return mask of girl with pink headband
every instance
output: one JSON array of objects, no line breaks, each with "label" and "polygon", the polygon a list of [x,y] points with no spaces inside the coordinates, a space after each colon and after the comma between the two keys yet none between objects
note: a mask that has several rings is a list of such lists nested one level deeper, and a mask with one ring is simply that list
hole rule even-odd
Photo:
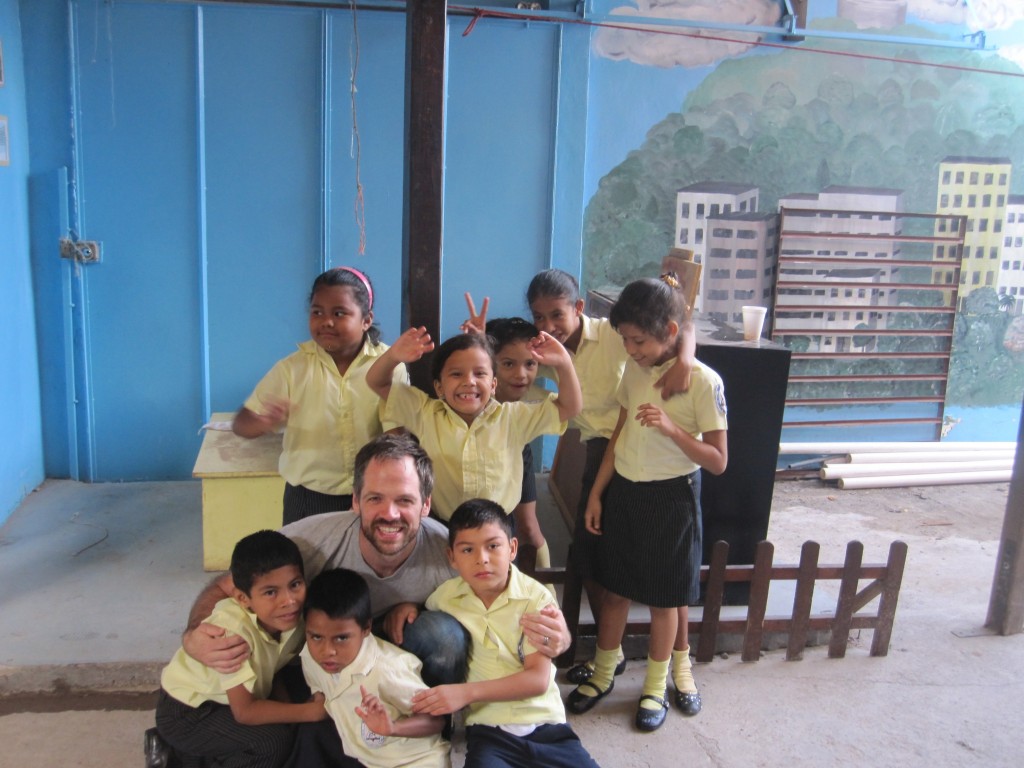
[{"label": "girl with pink headband", "polygon": [[[379,416],[380,398],[366,385],[365,372],[389,347],[381,342],[379,329],[373,325],[373,287],[368,277],[360,270],[346,266],[329,269],[314,280],[309,301],[309,327],[311,339],[298,345],[298,351],[276,363],[258,384],[235,417],[232,430],[240,436],[251,438],[284,428],[283,448],[278,469],[286,484],[283,501],[283,520],[286,524],[313,514],[351,509],[355,454],[366,442],[396,425],[383,425]],[[395,372],[398,380],[407,381],[405,369]]]}]

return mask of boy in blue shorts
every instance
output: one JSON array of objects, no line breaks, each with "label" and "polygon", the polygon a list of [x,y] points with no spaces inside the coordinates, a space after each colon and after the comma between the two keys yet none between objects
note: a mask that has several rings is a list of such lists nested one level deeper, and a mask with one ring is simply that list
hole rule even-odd
[{"label": "boy in blue shorts", "polygon": [[449,768],[449,744],[441,736],[445,718],[412,713],[412,695],[427,688],[421,677],[421,662],[413,655],[372,634],[370,593],[366,581],[356,572],[344,568],[321,572],[310,584],[305,607],[306,645],[301,654],[303,673],[311,691],[325,696],[325,705],[340,736],[344,755],[305,756],[292,762],[298,765],[328,765],[339,768],[389,768],[393,766],[424,768]]},{"label": "boy in blue shorts", "polygon": [[[302,557],[296,545],[287,537],[275,531],[263,530],[245,537],[237,543],[232,554],[231,572],[236,594],[218,602],[207,621],[247,640],[251,654],[236,673],[221,674],[197,661],[180,649],[163,671],[155,721],[159,735],[185,766],[211,761],[224,768],[278,768],[288,756],[292,745],[293,723],[318,721],[327,717],[322,695],[302,704],[272,699],[275,674],[296,656],[303,643],[302,612],[306,594]],[[152,764],[156,755],[150,755],[150,740],[147,733],[147,761]]]},{"label": "boy in blue shorts", "polygon": [[542,584],[520,572],[512,563],[518,544],[511,536],[507,516],[498,503],[476,498],[459,505],[449,521],[449,558],[460,575],[442,584],[427,600],[428,609],[447,611],[464,625],[473,639],[467,683],[437,686],[413,696],[413,711],[440,716],[468,707],[466,718],[467,753],[465,768],[529,768],[585,768],[598,766],[565,720],[565,713],[555,681],[551,660],[537,651],[524,634],[520,624],[521,617],[553,603],[553,596]]}]

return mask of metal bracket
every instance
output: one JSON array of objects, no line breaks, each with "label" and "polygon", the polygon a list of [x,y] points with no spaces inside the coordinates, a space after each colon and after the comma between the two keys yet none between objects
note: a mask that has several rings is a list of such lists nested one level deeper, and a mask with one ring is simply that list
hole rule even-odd
[{"label": "metal bracket", "polygon": [[83,263],[95,263],[100,261],[100,245],[99,241],[89,241],[85,240],[73,241],[67,238],[60,238],[60,254],[61,258],[69,259]]}]

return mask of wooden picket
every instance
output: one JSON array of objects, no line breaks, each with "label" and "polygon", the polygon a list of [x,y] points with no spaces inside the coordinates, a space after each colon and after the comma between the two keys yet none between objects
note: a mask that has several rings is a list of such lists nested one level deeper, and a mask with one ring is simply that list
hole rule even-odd
[{"label": "wooden picket", "polygon": [[[713,547],[709,564],[701,568],[701,580],[706,584],[702,618],[689,620],[689,632],[699,637],[695,653],[696,661],[712,661],[719,634],[742,634],[742,660],[755,662],[760,656],[764,632],[785,633],[788,637],[786,660],[801,659],[810,631],[830,630],[831,634],[828,652],[830,658],[844,657],[851,630],[871,629],[873,633],[870,655],[885,656],[889,647],[897,602],[907,555],[907,544],[897,540],[890,545],[887,563],[863,564],[863,545],[856,541],[848,542],[844,564],[818,565],[820,546],[811,540],[803,543],[799,565],[774,565],[774,545],[767,541],[759,542],[752,565],[727,565],[729,544],[719,540]],[[574,664],[576,639],[581,634],[594,636],[597,627],[592,623],[579,624],[579,615],[582,586],[572,569],[551,568],[532,571],[541,582],[564,584],[562,608],[573,637],[573,645],[556,661],[559,668]],[[721,611],[728,583],[750,583],[746,617],[735,619],[722,619]],[[796,581],[791,611],[784,615],[766,616],[769,588],[773,581]],[[840,581],[838,600],[832,612],[811,616],[815,584],[825,580]],[[650,631],[649,622],[632,622],[627,625],[627,634],[646,635]],[[876,597],[879,604],[874,612],[863,612]],[[858,587],[863,580],[871,580],[862,588]]]}]

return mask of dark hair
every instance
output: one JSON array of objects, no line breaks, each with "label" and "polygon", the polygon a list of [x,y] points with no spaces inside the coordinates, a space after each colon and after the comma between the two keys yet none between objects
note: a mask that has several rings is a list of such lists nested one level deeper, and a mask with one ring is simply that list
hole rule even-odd
[{"label": "dark hair", "polygon": [[[312,304],[315,294],[320,288],[338,286],[346,287],[351,289],[353,298],[360,308],[364,317],[368,316],[372,309],[372,285],[368,276],[360,270],[356,273],[347,267],[335,267],[322,273],[314,280],[308,302]],[[377,344],[380,340],[380,328],[372,324],[366,333],[372,343]]]},{"label": "dark hair", "polygon": [[477,529],[489,523],[498,523],[509,539],[513,538],[509,516],[499,504],[486,499],[476,498],[464,502],[457,507],[448,522],[449,534],[449,546],[454,546],[458,531],[473,529]]},{"label": "dark hair", "polygon": [[532,305],[535,300],[544,297],[562,298],[574,305],[579,300],[579,286],[576,278],[567,272],[559,269],[550,269],[541,272],[534,276],[528,287],[526,296],[528,305]]},{"label": "dark hair", "polygon": [[539,330],[531,323],[519,317],[511,317],[509,318],[499,318],[486,322],[486,332],[495,355],[507,345],[518,342],[527,342],[540,335]]},{"label": "dark hair", "polygon": [[681,292],[663,280],[651,278],[644,278],[630,283],[624,288],[609,314],[610,323],[616,330],[623,323],[631,324],[661,341],[665,341],[668,336],[668,323],[673,320],[681,326],[686,319],[687,309],[685,300]]},{"label": "dark hair", "polygon": [[293,565],[303,572],[303,560],[297,545],[285,535],[273,530],[261,530],[244,537],[236,543],[231,556],[230,571],[234,586],[247,595],[251,592],[255,579],[279,568]]},{"label": "dark hair", "polygon": [[433,353],[431,363],[431,373],[433,381],[439,381],[445,364],[454,352],[477,348],[483,350],[489,358],[493,374],[496,366],[494,351],[487,337],[474,333],[465,333],[450,338],[441,344]]},{"label": "dark hair", "polygon": [[323,571],[309,583],[303,608],[303,616],[307,618],[311,610],[320,610],[332,619],[352,619],[363,629],[370,626],[372,615],[369,589],[366,580],[359,574],[349,569],[339,568]]},{"label": "dark hair", "polygon": [[431,460],[419,443],[416,437],[410,434],[382,434],[372,439],[359,450],[356,456],[354,469],[353,492],[356,498],[360,498],[364,483],[366,469],[371,460],[386,461],[400,461],[407,457],[412,459],[418,476],[422,502],[431,496],[434,483],[434,478]]}]

